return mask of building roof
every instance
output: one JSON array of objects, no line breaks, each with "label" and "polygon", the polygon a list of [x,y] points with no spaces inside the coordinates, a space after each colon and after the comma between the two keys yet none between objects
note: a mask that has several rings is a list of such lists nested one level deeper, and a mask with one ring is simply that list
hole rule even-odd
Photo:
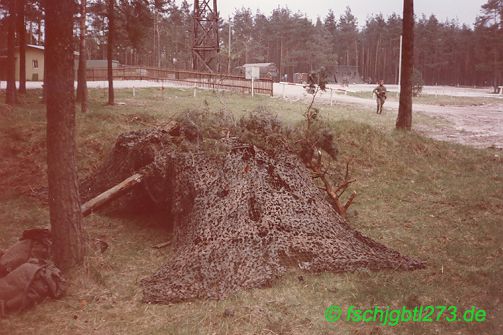
[{"label": "building roof", "polygon": [[277,66],[273,63],[250,63],[242,65],[244,67],[260,67]]},{"label": "building roof", "polygon": [[[38,50],[45,52],[45,46],[41,45],[39,45],[27,44],[26,47]],[[79,56],[79,52],[75,51],[74,52],[74,56]],[[20,46],[16,46],[16,49],[20,48],[18,47]]]},{"label": "building roof", "polygon": [[45,49],[45,47],[41,45],[37,45],[27,44],[26,47],[37,49],[44,51]]}]

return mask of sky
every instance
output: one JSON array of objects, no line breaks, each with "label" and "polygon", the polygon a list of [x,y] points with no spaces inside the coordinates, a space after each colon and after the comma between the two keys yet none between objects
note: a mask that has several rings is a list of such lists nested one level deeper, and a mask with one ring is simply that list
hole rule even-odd
[{"label": "sky", "polygon": [[[314,21],[319,16],[322,20],[327,14],[329,9],[333,9],[334,13],[337,18],[345,11],[346,6],[350,7],[353,14],[357,17],[359,26],[364,26],[367,16],[374,14],[382,13],[386,17],[394,12],[402,16],[402,10],[403,0],[371,0],[291,0],[287,1],[271,0],[218,0],[218,9],[222,18],[225,20],[234,13],[235,9],[244,7],[250,8],[254,14],[258,9],[264,14],[269,16],[274,8],[281,7],[287,7],[293,12],[299,11]],[[457,19],[462,24],[464,23],[472,27],[476,17],[480,12],[481,6],[488,0],[416,0],[414,3],[415,14],[420,17],[423,13],[427,15],[434,14],[439,21],[443,22],[447,19]],[[193,4],[193,0],[188,2]]]}]

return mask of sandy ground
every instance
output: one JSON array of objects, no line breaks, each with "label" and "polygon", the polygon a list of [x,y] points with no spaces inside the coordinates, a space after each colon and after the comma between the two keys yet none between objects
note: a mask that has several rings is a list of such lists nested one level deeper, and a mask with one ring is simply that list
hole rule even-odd
[{"label": "sandy ground", "polygon": [[[435,139],[455,142],[480,148],[490,147],[503,149],[503,95],[490,94],[492,88],[466,88],[442,86],[425,86],[422,91],[427,94],[486,98],[493,97],[501,98],[501,102],[496,102],[492,98],[488,104],[473,106],[443,106],[419,104],[414,104],[412,113],[423,113],[443,120],[438,127],[417,126],[416,130]],[[318,99],[327,103],[342,104],[352,104],[375,109],[375,101],[370,95],[366,99],[343,94],[345,90],[360,92],[371,91],[376,85],[350,85],[348,89],[338,85],[329,85],[332,91],[322,92]],[[288,84],[274,83],[274,95],[288,99],[310,99],[302,86]],[[187,84],[175,82],[135,81],[114,81],[114,88],[178,87],[187,87]],[[398,101],[387,101],[385,105],[385,112],[398,113]],[[88,87],[105,89],[108,85],[106,81],[88,82]],[[27,82],[27,89],[42,88],[42,82]],[[397,92],[398,85],[385,85],[390,92]],[[5,89],[6,83],[0,81],[0,89]]]},{"label": "sandy ground", "polygon": [[[426,86],[422,91],[429,94],[489,98],[501,97],[501,102],[492,98],[487,104],[475,106],[448,106],[417,104],[413,104],[413,113],[422,113],[443,120],[438,126],[427,127],[423,125],[416,128],[416,130],[434,139],[454,142],[481,148],[491,147],[503,149],[503,95],[490,94],[491,88],[482,89],[435,86]],[[335,85],[329,85],[334,90],[320,93],[319,99],[328,103],[343,104],[354,104],[374,109],[376,108],[375,100],[369,95],[368,99],[343,94],[343,87]],[[283,96],[287,99],[309,99],[302,86],[284,85],[280,83],[274,86],[275,95]],[[387,101],[385,105],[385,112],[398,113],[398,101]],[[351,85],[348,89],[355,92],[362,91],[370,91],[376,86],[372,85]],[[389,91],[396,92],[398,86],[387,86]]]}]

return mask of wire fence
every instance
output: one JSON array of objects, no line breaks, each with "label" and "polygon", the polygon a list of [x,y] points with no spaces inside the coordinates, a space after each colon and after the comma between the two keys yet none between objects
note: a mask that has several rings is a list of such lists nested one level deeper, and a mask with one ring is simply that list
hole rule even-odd
[{"label": "wire fence", "polygon": [[[194,87],[214,89],[221,89],[240,92],[247,94],[252,92],[252,81],[240,76],[222,74],[187,71],[148,67],[123,66],[113,68],[113,80],[149,80],[158,81],[175,82],[180,85]],[[273,95],[273,81],[270,79],[255,79],[253,85],[254,93]],[[87,81],[100,81],[107,80],[107,68],[92,68],[87,70]]]}]

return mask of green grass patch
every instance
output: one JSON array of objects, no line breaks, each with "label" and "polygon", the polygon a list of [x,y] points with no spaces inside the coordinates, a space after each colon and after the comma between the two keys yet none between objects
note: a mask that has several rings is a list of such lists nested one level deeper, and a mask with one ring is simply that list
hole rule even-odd
[{"label": "green grass patch", "polygon": [[[139,216],[94,214],[84,219],[86,235],[90,242],[97,238],[107,241],[111,247],[103,254],[90,252],[83,267],[68,274],[69,286],[67,295],[59,301],[49,301],[25,313],[0,319],[0,333],[5,334],[340,334],[451,334],[503,334],[503,311],[501,300],[503,217],[503,162],[501,151],[483,150],[431,140],[414,133],[394,131],[395,114],[387,113],[379,116],[370,110],[337,105],[320,107],[322,119],[335,130],[340,154],[330,171],[334,179],[344,172],[346,160],[351,159],[351,175],[358,180],[350,187],[359,194],[349,212],[349,223],[363,233],[405,254],[428,261],[427,269],[411,272],[395,271],[309,274],[293,271],[275,282],[273,287],[243,291],[221,301],[196,301],[170,305],[147,305],[142,303],[139,281],[153,272],[174,252],[170,247],[158,250],[151,247],[169,239],[172,233],[162,225],[162,215],[155,214]],[[121,132],[166,123],[187,109],[230,112],[237,118],[259,108],[276,113],[283,122],[293,124],[302,120],[306,105],[264,96],[248,96],[199,90],[196,98],[190,89],[137,89],[135,98],[130,90],[116,90],[116,100],[125,105],[107,106],[103,90],[91,90],[89,113],[83,114],[77,110],[77,138],[79,175],[85,176],[100,164]],[[0,247],[6,247],[13,243],[25,228],[49,225],[47,205],[30,196],[32,191],[46,185],[45,144],[45,110],[35,90],[24,97],[23,103],[12,110],[0,109]],[[456,305],[461,308],[475,306],[485,309],[489,316],[487,322],[471,325],[460,323],[403,324],[392,328],[375,324],[359,324],[342,321],[332,324],[325,321],[323,312],[331,304],[367,308],[375,306]],[[414,123],[435,122],[428,118],[415,116]]]}]

